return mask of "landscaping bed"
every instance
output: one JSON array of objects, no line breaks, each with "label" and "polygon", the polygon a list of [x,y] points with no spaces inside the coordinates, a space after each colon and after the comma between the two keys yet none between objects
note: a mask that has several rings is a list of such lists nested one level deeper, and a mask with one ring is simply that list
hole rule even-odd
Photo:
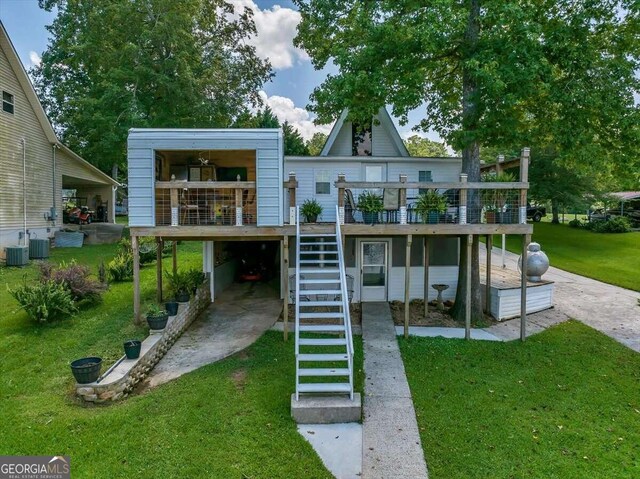
[{"label": "landscaping bed", "polygon": [[[442,311],[437,308],[437,304],[435,300],[429,301],[428,315],[425,319],[424,310],[424,300],[415,299],[410,301],[410,311],[409,324],[412,326],[429,326],[440,327],[465,328],[464,322],[456,321],[446,312],[454,304],[450,301],[444,301],[445,310]],[[405,303],[400,301],[390,301],[390,307],[394,324],[399,325],[404,325],[405,315]],[[472,327],[477,328],[484,328],[498,323],[495,319],[489,315],[484,315],[483,320],[472,320]]]},{"label": "landscaping bed", "polygon": [[570,321],[549,329],[523,342],[492,342],[410,337],[399,341],[416,411],[422,442],[431,477],[452,478],[637,478],[640,467],[640,399],[638,395],[640,355],[581,323]]}]

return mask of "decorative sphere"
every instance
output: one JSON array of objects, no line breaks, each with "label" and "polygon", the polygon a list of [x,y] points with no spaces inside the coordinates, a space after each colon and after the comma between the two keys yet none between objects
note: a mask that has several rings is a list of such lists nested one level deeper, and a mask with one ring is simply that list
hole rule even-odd
[{"label": "decorative sphere", "polygon": [[[534,282],[538,282],[542,281],[541,276],[549,269],[549,260],[546,254],[541,249],[540,244],[533,242],[529,244],[527,251],[527,280]],[[521,257],[519,260],[519,265],[521,268]]]}]

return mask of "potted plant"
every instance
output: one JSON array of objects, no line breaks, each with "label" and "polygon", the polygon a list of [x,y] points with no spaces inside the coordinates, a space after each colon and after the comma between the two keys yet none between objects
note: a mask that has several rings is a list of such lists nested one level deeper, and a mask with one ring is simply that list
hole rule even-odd
[{"label": "potted plant", "polygon": [[421,193],[418,198],[415,209],[421,216],[424,223],[435,224],[439,222],[440,215],[446,212],[447,202],[446,197],[434,190],[429,190],[429,191]]},{"label": "potted plant", "polygon": [[177,271],[173,274],[165,270],[165,275],[167,279],[169,291],[172,297],[178,302],[188,302],[190,297],[189,290],[189,276],[184,272]]},{"label": "potted plant", "polygon": [[204,281],[206,276],[203,272],[195,268],[192,268],[186,272],[187,290],[193,294],[195,294],[198,288]]},{"label": "potted plant", "polygon": [[125,352],[127,359],[135,359],[139,357],[141,348],[141,341],[133,339],[131,340],[126,340],[123,344]]},{"label": "potted plant", "polygon": [[497,221],[496,206],[494,205],[489,205],[485,207],[485,219],[487,224],[495,224]]},{"label": "potted plant", "polygon": [[99,377],[101,368],[102,360],[100,357],[86,357],[88,358],[83,358],[73,361],[70,366],[75,379],[78,384],[86,384],[95,382]]},{"label": "potted plant", "polygon": [[175,316],[176,316],[178,312],[179,304],[175,299],[173,299],[166,302],[165,303],[165,309],[170,317]]},{"label": "potted plant", "polygon": [[151,330],[160,330],[164,329],[167,323],[169,317],[167,312],[155,304],[151,304],[147,310],[147,317],[146,315],[147,322]]},{"label": "potted plant", "polygon": [[358,197],[357,207],[362,213],[364,222],[367,224],[374,224],[378,222],[379,214],[383,209],[383,201],[381,196],[372,192],[365,190]]},{"label": "potted plant", "polygon": [[306,199],[303,203],[300,210],[301,215],[305,217],[305,222],[310,223],[316,223],[318,216],[322,213],[323,209],[316,199]]}]

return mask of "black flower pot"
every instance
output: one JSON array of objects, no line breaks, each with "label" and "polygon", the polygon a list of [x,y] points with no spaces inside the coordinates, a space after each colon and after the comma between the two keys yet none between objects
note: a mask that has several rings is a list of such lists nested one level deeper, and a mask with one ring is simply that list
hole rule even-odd
[{"label": "black flower pot", "polygon": [[176,301],[180,303],[184,303],[189,302],[190,296],[189,292],[187,291],[180,291],[176,296]]},{"label": "black flower pot", "polygon": [[88,357],[76,360],[71,363],[71,369],[77,383],[82,384],[94,383],[100,375],[102,360],[100,357]]},{"label": "black flower pot", "polygon": [[137,359],[140,355],[141,345],[141,341],[137,340],[128,340],[124,342],[124,348],[127,359]]},{"label": "black flower pot", "polygon": [[379,215],[378,212],[362,212],[363,220],[365,224],[373,224],[371,225],[378,223],[378,219]]},{"label": "black flower pot", "polygon": [[316,223],[317,221],[318,215],[306,215],[306,222],[309,223]]},{"label": "black flower pot", "polygon": [[178,312],[179,303],[176,301],[170,301],[165,303],[165,308],[168,314],[168,316],[176,316]]},{"label": "black flower pot", "polygon": [[147,315],[147,321],[150,329],[155,330],[161,330],[165,328],[168,321],[169,316],[166,311],[162,313],[157,315]]}]

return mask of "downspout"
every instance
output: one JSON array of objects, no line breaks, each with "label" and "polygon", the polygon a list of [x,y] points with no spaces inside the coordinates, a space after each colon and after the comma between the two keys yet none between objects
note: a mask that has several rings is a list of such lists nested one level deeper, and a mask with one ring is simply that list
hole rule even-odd
[{"label": "downspout", "polygon": [[54,227],[56,220],[56,194],[57,196],[56,187],[56,153],[57,145],[54,143],[52,146],[52,154],[53,162],[52,169],[53,173],[52,182],[52,209],[50,213],[50,218]]},{"label": "downspout", "polygon": [[25,245],[28,245],[27,238],[27,222],[26,199],[26,138],[21,139],[23,150],[23,193],[23,240]]}]

